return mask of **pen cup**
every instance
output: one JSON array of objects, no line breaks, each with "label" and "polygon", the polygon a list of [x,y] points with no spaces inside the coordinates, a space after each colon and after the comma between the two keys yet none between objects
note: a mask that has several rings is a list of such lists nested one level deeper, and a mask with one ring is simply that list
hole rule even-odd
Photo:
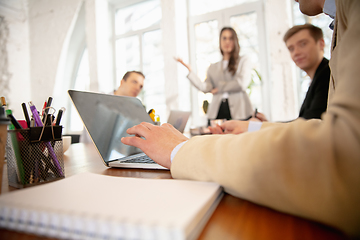
[{"label": "pen cup", "polygon": [[8,130],[6,153],[9,185],[18,188],[28,187],[64,178],[63,145],[61,137],[62,126],[49,126],[45,127],[35,127],[27,129]]}]

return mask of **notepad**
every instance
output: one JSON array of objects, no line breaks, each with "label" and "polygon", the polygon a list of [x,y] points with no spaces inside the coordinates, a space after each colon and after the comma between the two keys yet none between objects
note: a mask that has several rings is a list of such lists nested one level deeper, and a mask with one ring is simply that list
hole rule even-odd
[{"label": "notepad", "polygon": [[0,197],[0,227],[52,237],[70,239],[193,239],[197,238],[203,228],[222,197],[222,189],[217,183],[167,179],[148,179],[115,177],[90,173],[83,173],[54,182],[5,194]]}]

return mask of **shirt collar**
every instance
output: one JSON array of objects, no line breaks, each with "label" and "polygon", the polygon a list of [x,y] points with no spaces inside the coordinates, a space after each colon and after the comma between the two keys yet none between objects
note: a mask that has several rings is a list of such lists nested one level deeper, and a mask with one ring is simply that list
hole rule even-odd
[{"label": "shirt collar", "polygon": [[336,7],[335,0],[325,0],[324,6],[323,8],[323,12],[329,16],[333,19],[335,18],[336,12]]},{"label": "shirt collar", "polygon": [[[325,0],[323,10],[324,13],[333,19],[335,18],[336,12],[336,7],[335,0]],[[332,31],[334,28],[334,20],[330,23],[329,27]]]}]

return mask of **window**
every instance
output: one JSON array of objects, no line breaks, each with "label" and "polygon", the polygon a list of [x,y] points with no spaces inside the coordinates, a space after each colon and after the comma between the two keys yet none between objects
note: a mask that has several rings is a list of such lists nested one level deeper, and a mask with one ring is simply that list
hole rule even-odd
[{"label": "window", "polygon": [[228,0],[224,1],[212,0],[191,0],[189,1],[190,9],[190,15],[199,15],[212,12],[214,11],[221,10],[227,8],[233,7],[239,5],[250,2],[254,1],[256,0]]},{"label": "window", "polygon": [[[216,1],[204,2],[200,0],[190,1],[191,11],[192,14],[206,12],[212,9],[223,9],[219,11],[211,12],[204,14],[190,17],[190,43],[193,47],[195,53],[191,53],[191,63],[199,78],[205,80],[207,70],[210,64],[220,61],[222,58],[219,48],[219,34],[222,27],[227,26],[232,26],[237,33],[241,49],[239,54],[249,56],[254,64],[252,75],[253,82],[248,87],[247,91],[254,107],[264,112],[264,102],[266,97],[263,81],[266,77],[266,71],[267,67],[265,42],[260,40],[265,33],[263,19],[263,13],[262,6],[259,1],[232,0],[225,3]],[[202,109],[202,104],[204,100],[212,101],[212,94],[208,93],[207,94],[197,91],[193,96],[196,102],[197,109],[193,109],[200,118],[204,118],[205,114]],[[225,4],[228,7],[242,3],[242,5],[224,9]],[[196,8],[201,2],[204,8]]]},{"label": "window", "polygon": [[117,82],[120,82],[125,72],[135,70],[143,72],[146,78],[143,89],[139,97],[142,101],[146,108],[148,110],[156,106],[156,113],[160,115],[160,119],[165,119],[166,109],[165,95],[164,65],[164,59],[162,45],[162,31],[160,27],[160,22],[162,17],[160,0],[150,0],[122,8],[117,10],[115,16],[115,29],[116,37],[115,41],[116,51],[116,74]]},{"label": "window", "polygon": [[233,16],[230,17],[230,24],[235,30],[239,38],[239,42],[241,49],[241,55],[245,55],[250,56],[251,60],[254,64],[252,74],[252,81],[248,87],[247,92],[248,93],[253,106],[254,108],[262,109],[262,96],[260,68],[259,53],[258,28],[253,26],[257,26],[257,14],[258,13],[254,12],[247,13]]}]

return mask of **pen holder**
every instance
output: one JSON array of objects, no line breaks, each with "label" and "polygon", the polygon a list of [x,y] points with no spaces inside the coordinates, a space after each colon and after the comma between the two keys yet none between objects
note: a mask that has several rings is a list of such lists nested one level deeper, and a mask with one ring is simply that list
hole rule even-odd
[{"label": "pen holder", "polygon": [[62,126],[47,126],[45,127],[33,127],[29,129],[8,130],[8,134],[6,146],[6,154],[8,178],[9,185],[18,188],[28,187],[60,179],[65,177],[64,171],[63,152],[63,146],[61,136],[62,130]]}]

